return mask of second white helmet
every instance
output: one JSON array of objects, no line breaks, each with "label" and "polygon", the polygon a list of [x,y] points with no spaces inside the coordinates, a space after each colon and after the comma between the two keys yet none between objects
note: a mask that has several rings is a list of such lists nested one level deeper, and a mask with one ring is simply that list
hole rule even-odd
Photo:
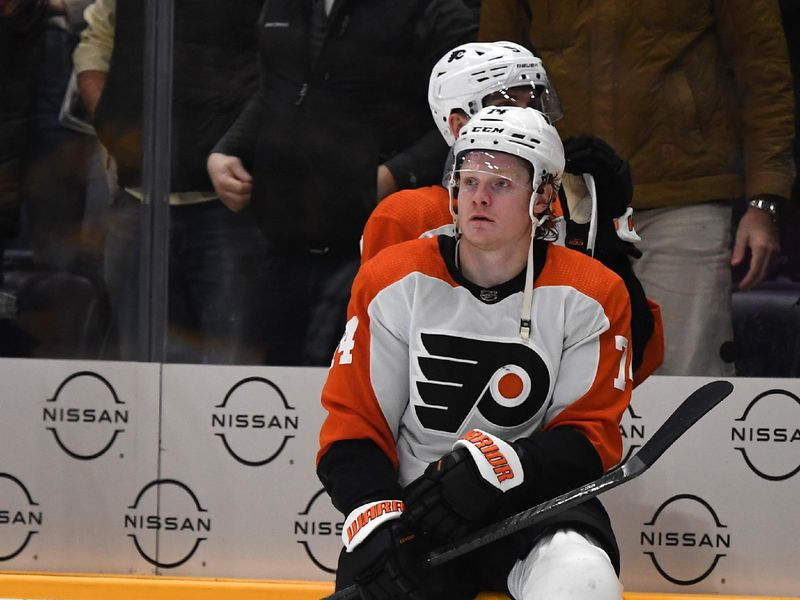
[{"label": "second white helmet", "polygon": [[461,109],[470,117],[476,114],[483,106],[484,99],[492,93],[522,86],[530,86],[534,95],[535,108],[545,114],[552,123],[563,116],[560,102],[543,66],[542,61],[521,45],[511,42],[499,41],[487,43],[467,43],[454,48],[439,60],[432,70],[429,82],[428,99],[432,114],[438,128],[450,146],[455,140],[447,123],[452,110]]}]

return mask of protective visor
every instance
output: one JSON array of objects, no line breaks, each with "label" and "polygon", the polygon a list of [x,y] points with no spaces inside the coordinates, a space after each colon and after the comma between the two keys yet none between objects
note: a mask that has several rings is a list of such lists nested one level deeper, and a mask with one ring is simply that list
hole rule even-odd
[{"label": "protective visor", "polygon": [[504,152],[481,150],[470,150],[455,158],[450,179],[450,187],[454,197],[458,197],[459,193],[476,193],[479,188],[499,197],[505,196],[524,190],[528,195],[531,191],[532,174],[530,165],[522,159]]},{"label": "protective visor", "polygon": [[459,198],[468,199],[478,194],[488,194],[494,200],[503,201],[522,196],[530,199],[531,203],[530,209],[532,214],[541,215],[546,212],[549,204],[545,196],[532,189],[533,174],[531,165],[521,158],[505,152],[481,150],[470,150],[459,155],[454,162],[449,184],[451,214],[456,218],[457,212],[457,203]]},{"label": "protective visor", "polygon": [[482,106],[513,106],[533,108],[545,115],[551,124],[563,117],[563,112],[560,100],[554,87],[550,85],[548,80],[526,82],[498,90],[487,95],[482,98]]}]

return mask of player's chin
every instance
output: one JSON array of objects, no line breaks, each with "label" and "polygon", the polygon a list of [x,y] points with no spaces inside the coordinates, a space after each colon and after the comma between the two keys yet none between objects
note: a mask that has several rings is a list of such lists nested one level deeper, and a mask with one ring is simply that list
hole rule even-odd
[{"label": "player's chin", "polygon": [[463,234],[473,237],[480,237],[495,236],[498,229],[497,223],[493,221],[485,219],[470,219],[462,227]]},{"label": "player's chin", "polygon": [[466,243],[479,250],[488,251],[496,250],[503,246],[503,242],[498,236],[481,233],[466,234],[462,233],[462,243]]}]

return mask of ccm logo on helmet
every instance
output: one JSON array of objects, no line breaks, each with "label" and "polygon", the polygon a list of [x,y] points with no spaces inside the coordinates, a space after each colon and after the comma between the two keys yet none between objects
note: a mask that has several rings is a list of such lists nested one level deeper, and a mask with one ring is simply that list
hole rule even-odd
[{"label": "ccm logo on helmet", "polygon": [[510,466],[506,457],[500,450],[493,438],[479,430],[472,430],[465,435],[463,439],[472,444],[480,451],[493,470],[499,482],[514,478],[514,471]]},{"label": "ccm logo on helmet", "polygon": [[472,133],[473,132],[498,133],[502,133],[505,129],[501,127],[476,126],[471,128]]}]

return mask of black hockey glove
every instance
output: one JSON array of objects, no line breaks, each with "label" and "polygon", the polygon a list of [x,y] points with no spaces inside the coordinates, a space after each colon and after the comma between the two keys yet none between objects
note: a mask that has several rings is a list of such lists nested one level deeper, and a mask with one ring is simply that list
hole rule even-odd
[{"label": "black hockey glove", "polygon": [[394,500],[369,503],[353,511],[345,520],[343,536],[345,540],[345,548],[340,554],[336,580],[337,591],[356,583],[362,600],[436,600],[446,597],[446,582],[443,571],[439,569],[424,569],[422,565],[423,558],[433,547],[416,534],[407,523],[396,518],[402,510],[402,502]]},{"label": "black hockey glove", "polygon": [[472,430],[454,444],[454,450],[437,461],[430,464],[422,475],[405,488],[406,508],[402,518],[413,523],[414,527],[433,537],[444,541],[458,539],[492,519],[492,514],[503,498],[505,492],[523,483],[524,479],[522,464],[515,446],[497,437],[478,430]]},{"label": "black hockey glove", "polygon": [[[565,172],[576,175],[587,173],[594,177],[597,195],[597,230],[595,242],[595,256],[600,259],[604,256],[612,256],[624,254],[638,258],[642,254],[632,243],[621,238],[617,233],[620,227],[626,228],[629,223],[614,221],[624,218],[633,197],[633,185],[628,161],[622,158],[604,140],[591,136],[584,135],[568,138],[564,143],[566,161]],[[573,220],[568,220],[566,246],[581,249],[580,240],[585,240],[588,235],[589,223],[577,223]]]}]

